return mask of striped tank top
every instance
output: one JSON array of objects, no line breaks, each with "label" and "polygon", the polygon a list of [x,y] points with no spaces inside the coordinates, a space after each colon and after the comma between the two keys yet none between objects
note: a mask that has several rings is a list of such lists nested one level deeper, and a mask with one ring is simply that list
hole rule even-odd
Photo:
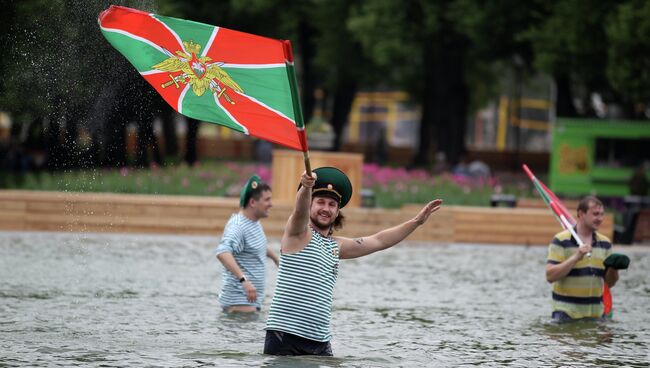
[{"label": "striped tank top", "polygon": [[281,254],[280,263],[275,290],[268,316],[266,329],[280,331],[317,341],[324,342],[331,340],[330,324],[333,293],[338,271],[339,257],[339,250],[338,245],[333,239],[324,237],[317,232],[312,230],[312,238],[305,248],[298,253],[290,254]]}]

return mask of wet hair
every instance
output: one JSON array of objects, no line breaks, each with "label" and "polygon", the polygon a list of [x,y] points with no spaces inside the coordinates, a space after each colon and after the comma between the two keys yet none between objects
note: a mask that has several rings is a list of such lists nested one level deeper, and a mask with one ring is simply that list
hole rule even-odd
[{"label": "wet hair", "polygon": [[253,199],[257,201],[261,198],[263,192],[269,190],[267,191],[271,191],[271,187],[266,183],[262,182],[260,182],[258,186],[254,189],[251,190],[247,200],[246,201],[244,208],[248,207],[249,204],[251,199]]},{"label": "wet hair", "polygon": [[600,207],[604,207],[602,202],[597,198],[597,197],[589,195],[591,196],[586,196],[581,199],[578,205],[577,210],[578,213],[587,213],[592,202],[595,206]]}]

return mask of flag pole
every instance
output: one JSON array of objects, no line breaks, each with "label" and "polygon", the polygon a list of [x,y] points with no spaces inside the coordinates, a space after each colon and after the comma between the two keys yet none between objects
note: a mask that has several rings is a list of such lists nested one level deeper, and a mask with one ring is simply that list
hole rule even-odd
[{"label": "flag pole", "polygon": [[[554,215],[560,224],[565,230],[569,230],[571,234],[577,241],[579,246],[583,246],[583,243],[579,237],[575,232],[573,228],[576,224],[576,222],[567,209],[553,193],[540,181],[539,181],[525,163],[522,166],[542,198]],[[587,253],[587,257],[591,258],[591,252]]]},{"label": "flag pole", "polygon": [[304,123],[297,81],[293,59],[293,55],[291,43],[289,40],[283,40],[286,67],[291,91],[294,114],[297,131],[302,148],[306,174],[311,176],[311,167]]}]

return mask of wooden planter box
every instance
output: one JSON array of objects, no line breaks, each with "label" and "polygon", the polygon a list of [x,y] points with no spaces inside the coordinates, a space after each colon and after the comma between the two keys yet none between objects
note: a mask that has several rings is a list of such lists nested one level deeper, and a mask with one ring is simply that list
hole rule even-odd
[{"label": "wooden planter box", "polygon": [[[289,204],[293,205],[295,201],[296,193],[300,180],[300,176],[305,170],[304,158],[302,152],[286,150],[273,150],[272,173],[272,182],[273,202],[280,204]],[[354,153],[323,152],[319,151],[311,151],[309,155],[312,170],[324,166],[332,166],[341,170],[347,174],[352,184],[353,190],[352,197],[346,208],[360,207],[361,203],[362,170],[363,162],[363,155]]]}]

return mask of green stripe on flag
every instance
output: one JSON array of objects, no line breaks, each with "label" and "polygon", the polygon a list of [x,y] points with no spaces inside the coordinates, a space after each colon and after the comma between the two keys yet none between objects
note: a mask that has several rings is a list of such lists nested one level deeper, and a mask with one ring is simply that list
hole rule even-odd
[{"label": "green stripe on flag", "polygon": [[290,87],[287,78],[286,70],[284,66],[281,67],[255,69],[222,67],[243,90],[244,94],[253,98],[270,108],[278,111],[293,120],[294,116]]},{"label": "green stripe on flag", "polygon": [[245,131],[242,126],[234,122],[229,115],[224,112],[216,103],[213,95],[208,91],[201,96],[196,96],[190,88],[186,93],[182,103],[182,112],[183,114],[202,121],[211,122],[215,122],[220,125],[222,125],[234,130],[244,133]]},{"label": "green stripe on flag", "polygon": [[[155,15],[155,18],[159,20],[170,28],[180,37],[181,41],[192,41],[197,44],[201,45],[201,53],[205,51],[206,44],[207,44],[215,27],[206,24],[190,21],[166,17],[164,16]],[[180,50],[168,50],[174,53]],[[196,55],[199,57],[202,55]]]},{"label": "green stripe on flag", "polygon": [[551,199],[547,192],[544,190],[540,183],[537,179],[533,179],[533,183],[535,187],[539,193],[541,197],[556,219],[562,226],[564,229],[564,225],[562,221],[558,215],[553,210],[550,205]]},{"label": "green stripe on flag", "polygon": [[114,32],[103,31],[105,37],[112,45],[124,55],[128,55],[128,59],[139,72],[143,72],[152,70],[152,66],[157,64],[167,59],[168,56],[149,44],[122,34]]},{"label": "green stripe on flag", "polygon": [[289,82],[291,93],[293,108],[295,115],[295,123],[297,128],[304,128],[304,120],[301,107],[297,81],[294,65],[287,63],[286,66],[286,70]]},{"label": "green stripe on flag", "polygon": [[544,201],[547,205],[547,206],[551,206],[550,205],[551,198],[550,197],[545,191],[537,180],[534,180],[533,183],[535,186],[535,187]]}]

